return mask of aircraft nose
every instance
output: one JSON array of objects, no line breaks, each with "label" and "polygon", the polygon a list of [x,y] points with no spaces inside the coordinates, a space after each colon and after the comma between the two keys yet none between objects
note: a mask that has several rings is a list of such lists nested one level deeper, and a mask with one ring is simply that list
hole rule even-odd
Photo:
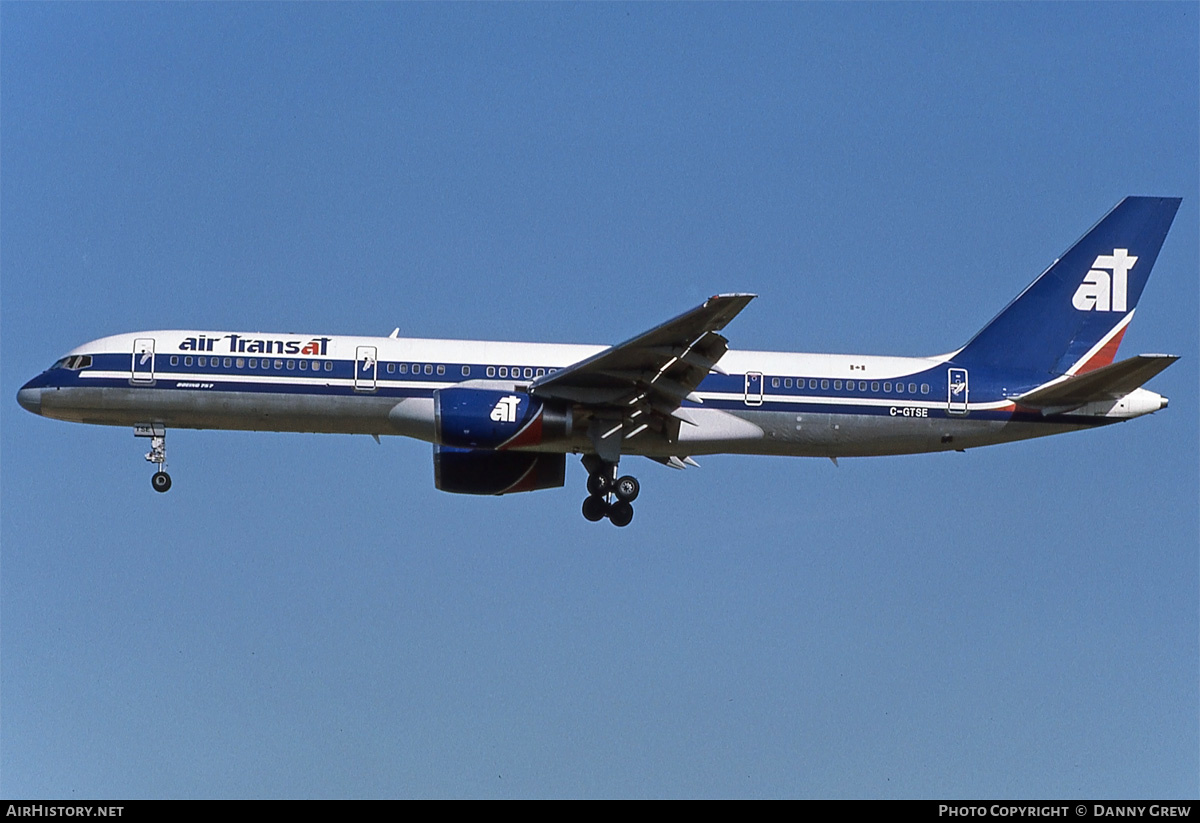
[{"label": "aircraft nose", "polygon": [[19,404],[25,409],[35,414],[41,414],[41,400],[43,388],[32,388],[27,385],[18,391],[17,399]]}]

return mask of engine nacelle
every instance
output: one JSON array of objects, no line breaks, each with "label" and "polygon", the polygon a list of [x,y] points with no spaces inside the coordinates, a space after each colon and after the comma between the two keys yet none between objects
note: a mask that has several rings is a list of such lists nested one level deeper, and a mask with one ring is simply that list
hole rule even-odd
[{"label": "engine nacelle", "polygon": [[434,392],[435,422],[435,442],[460,449],[483,449],[504,451],[542,446],[548,443],[566,442],[571,430],[571,414],[551,407],[525,393],[482,388],[451,387]]},{"label": "engine nacelle", "polygon": [[565,481],[565,454],[463,449],[434,445],[435,486],[438,490],[463,494],[494,495],[561,487]]}]

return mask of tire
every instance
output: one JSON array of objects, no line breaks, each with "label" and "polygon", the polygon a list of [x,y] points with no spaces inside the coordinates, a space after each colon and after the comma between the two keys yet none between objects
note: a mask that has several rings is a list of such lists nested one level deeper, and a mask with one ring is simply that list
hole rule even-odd
[{"label": "tire", "polygon": [[596,522],[604,518],[608,513],[609,507],[607,503],[603,498],[594,495],[586,498],[583,503],[582,510],[583,515],[588,521]]},{"label": "tire", "polygon": [[637,499],[640,492],[640,485],[636,478],[632,476],[624,476],[617,480],[615,484],[614,491],[618,498],[622,501],[630,503]]},{"label": "tire", "polygon": [[158,471],[152,477],[152,486],[157,492],[164,493],[168,491],[171,487],[172,483],[170,476],[166,472]]},{"label": "tire", "polygon": [[608,479],[599,474],[592,474],[588,476],[587,485],[587,490],[589,494],[597,497],[602,496],[610,491]]},{"label": "tire", "polygon": [[613,525],[620,527],[626,526],[632,521],[634,512],[632,505],[625,501],[619,501],[609,507],[608,516]]}]

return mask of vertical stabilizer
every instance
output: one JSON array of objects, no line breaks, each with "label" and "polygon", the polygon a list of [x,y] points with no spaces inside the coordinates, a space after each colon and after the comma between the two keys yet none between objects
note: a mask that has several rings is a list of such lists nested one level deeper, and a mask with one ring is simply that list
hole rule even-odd
[{"label": "vertical stabilizer", "polygon": [[1180,204],[1181,198],[1130,197],[1118,204],[988,324],[952,359],[956,366],[1010,369],[1049,374],[1082,373],[1111,363]]}]

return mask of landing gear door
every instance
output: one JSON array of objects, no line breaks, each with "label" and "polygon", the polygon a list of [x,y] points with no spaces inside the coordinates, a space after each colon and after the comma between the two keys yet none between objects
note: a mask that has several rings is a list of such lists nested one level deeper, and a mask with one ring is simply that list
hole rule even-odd
[{"label": "landing gear door", "polygon": [[745,376],[745,404],[748,406],[758,406],[763,404],[763,374],[756,372],[747,372]]},{"label": "landing gear door", "polygon": [[968,401],[969,391],[967,370],[958,368],[951,368],[948,372],[948,405],[947,410],[949,414],[958,415],[966,415],[968,411]]},{"label": "landing gear door", "polygon": [[146,385],[155,383],[154,371],[155,349],[155,340],[151,338],[138,338],[134,342],[131,365],[131,384]]},{"label": "landing gear door", "polygon": [[356,352],[356,357],[354,381],[354,390],[361,392],[374,392],[377,387],[377,372],[378,368],[376,348],[372,346],[358,346]]}]

